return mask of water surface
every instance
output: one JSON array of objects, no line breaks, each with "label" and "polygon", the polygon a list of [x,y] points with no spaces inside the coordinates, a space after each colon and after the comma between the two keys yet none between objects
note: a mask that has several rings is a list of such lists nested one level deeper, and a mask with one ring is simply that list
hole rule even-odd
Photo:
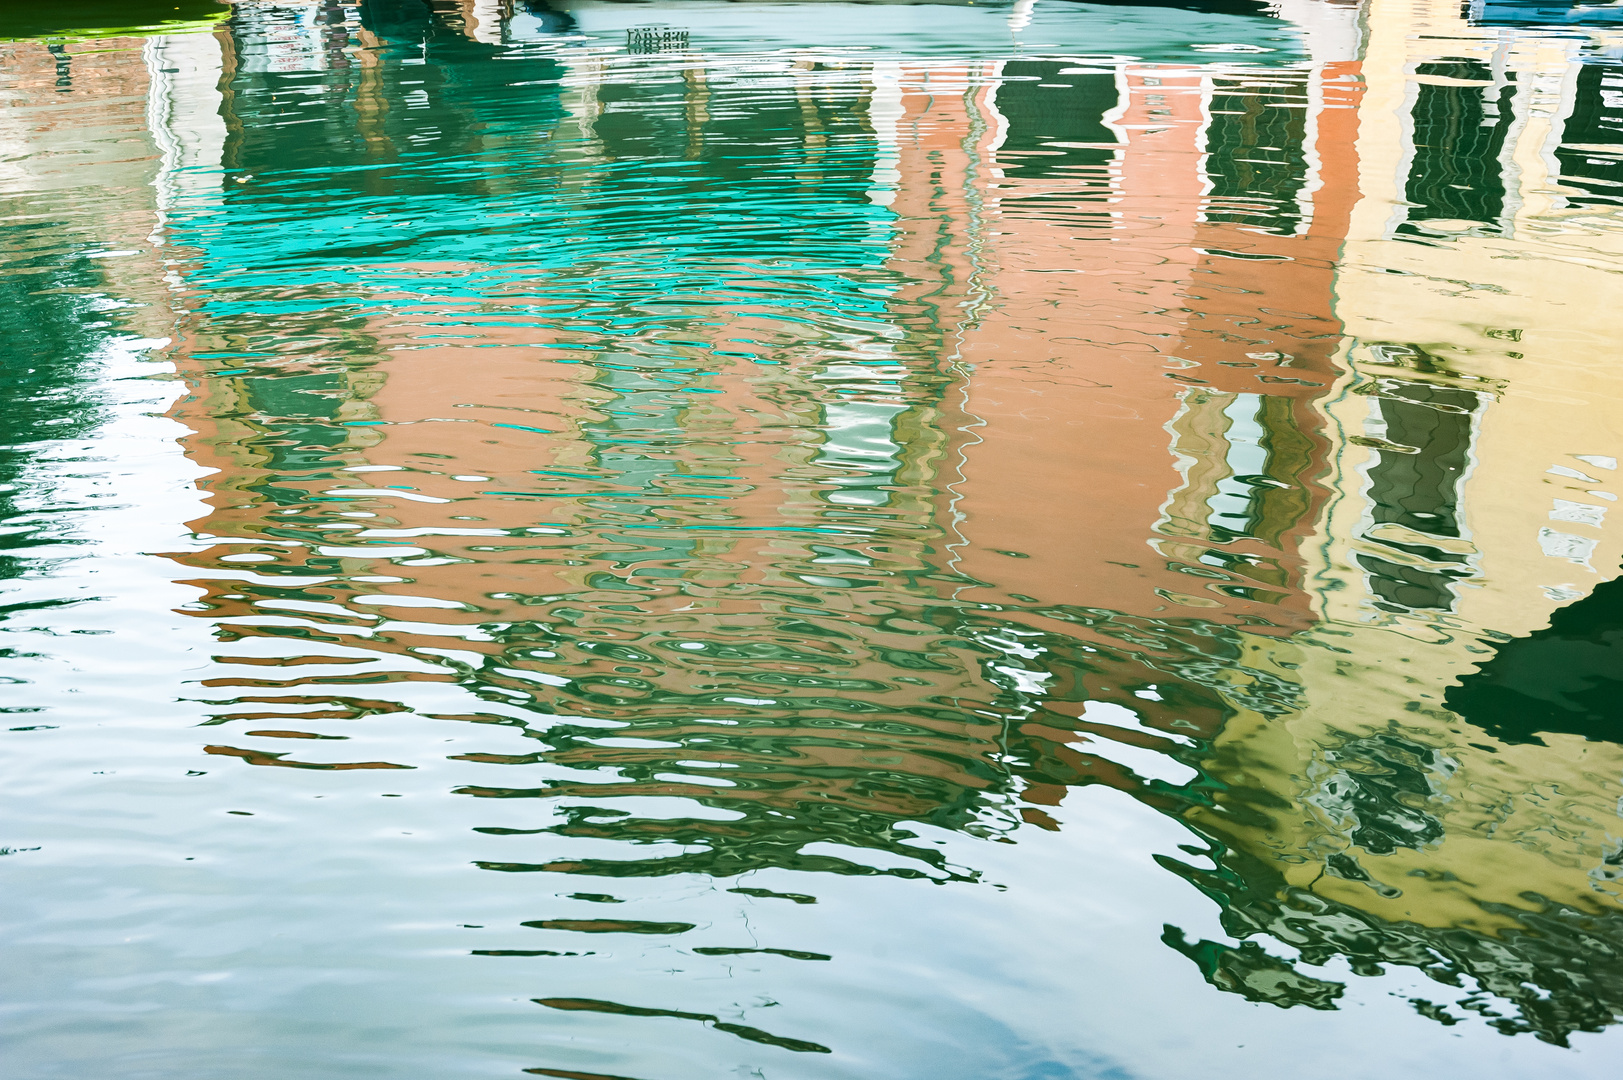
[{"label": "water surface", "polygon": [[1325,1060],[1342,1076],[1609,1077],[1623,1008],[1623,656],[1617,461],[1623,446],[1614,313],[1623,306],[1623,42],[1607,12],[1513,3],[1033,4],[319,2],[78,9],[0,21],[0,309],[8,390],[0,436],[6,1014],[11,1076],[132,1078],[552,1076],[588,1080],[1254,1077]]}]

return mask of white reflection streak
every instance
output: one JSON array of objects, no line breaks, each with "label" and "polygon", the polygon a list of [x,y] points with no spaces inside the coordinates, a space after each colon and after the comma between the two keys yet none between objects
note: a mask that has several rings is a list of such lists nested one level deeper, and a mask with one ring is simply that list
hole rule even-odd
[{"label": "white reflection streak", "polygon": [[227,130],[222,115],[223,97],[219,89],[223,69],[221,41],[211,34],[183,34],[148,38],[143,47],[143,59],[150,78],[147,112],[148,128],[160,153],[160,165],[153,183],[157,191],[155,227],[149,239],[155,247],[164,245],[171,214],[179,207],[197,208],[204,200],[220,203],[222,159]]},{"label": "white reflection streak", "polygon": [[898,123],[904,114],[901,85],[901,66],[895,62],[878,62],[873,65],[872,74],[873,89],[869,111],[871,124],[878,144],[868,197],[874,204],[888,207],[893,202],[901,179]]},{"label": "white reflection streak", "polygon": [[1031,24],[1037,0],[1016,0],[1008,18],[1008,24],[1011,32],[1017,34],[1025,29]]}]

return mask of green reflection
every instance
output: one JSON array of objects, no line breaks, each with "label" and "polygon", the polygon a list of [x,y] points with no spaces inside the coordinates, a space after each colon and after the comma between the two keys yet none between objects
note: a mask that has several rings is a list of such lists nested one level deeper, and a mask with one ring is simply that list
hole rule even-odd
[{"label": "green reflection", "polygon": [[53,5],[49,10],[8,4],[0,14],[0,40],[42,38],[94,39],[211,30],[231,14],[231,6],[211,0],[74,0],[70,5]]}]

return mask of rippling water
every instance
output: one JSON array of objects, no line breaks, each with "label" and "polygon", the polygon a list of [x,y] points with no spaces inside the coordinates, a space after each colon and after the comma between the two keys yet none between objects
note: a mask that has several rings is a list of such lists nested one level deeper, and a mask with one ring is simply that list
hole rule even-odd
[{"label": "rippling water", "polygon": [[1449,1],[943,4],[240,0],[231,7],[78,3],[0,17],[0,308],[7,390],[0,439],[4,939],[9,1076],[126,1078],[550,1076],[586,1080],[1258,1077],[1305,1068],[1344,1076],[1611,1077],[1623,1004],[1623,591],[1616,505],[1623,411],[1615,316],[1623,304],[1623,34],[1609,9]]}]

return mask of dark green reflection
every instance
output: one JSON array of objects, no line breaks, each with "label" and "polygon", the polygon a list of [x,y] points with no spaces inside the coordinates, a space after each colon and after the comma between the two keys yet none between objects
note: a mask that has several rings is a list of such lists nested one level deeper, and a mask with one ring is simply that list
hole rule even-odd
[{"label": "dark green reflection", "polygon": [[8,3],[0,7],[0,40],[48,37],[95,38],[172,31],[178,27],[199,28],[222,21],[230,15],[232,8],[215,0],[74,0],[70,3],[42,5]]},{"label": "dark green reflection", "polygon": [[[62,251],[63,222],[49,221],[0,225],[0,341],[4,341],[6,390],[0,410],[0,522],[16,526],[0,531],[0,580],[20,576],[43,548],[69,542],[57,526],[67,508],[49,497],[32,475],[55,442],[82,438],[101,417],[94,356],[104,346],[117,323],[101,289],[106,282],[99,266],[84,254]],[[29,548],[29,559],[16,553]]]},{"label": "dark green reflection", "polygon": [[1591,740],[1623,742],[1623,649],[1623,577],[1597,587],[1589,595],[1556,612],[1549,627],[1497,645],[1492,659],[1448,691],[1446,702],[1451,709],[1496,738],[1512,743],[1544,743],[1538,733],[1569,733]]},{"label": "dark green reflection", "polygon": [[[1412,112],[1414,156],[1408,173],[1407,198],[1418,205],[1410,213],[1411,220],[1434,219],[1471,222],[1491,231],[1501,230],[1506,196],[1500,160],[1514,118],[1510,106],[1515,87],[1511,76],[1496,76],[1484,62],[1470,60],[1420,64],[1416,74],[1452,80],[1450,82],[1421,82]],[[1414,232],[1414,227],[1405,225],[1399,232]]]}]

